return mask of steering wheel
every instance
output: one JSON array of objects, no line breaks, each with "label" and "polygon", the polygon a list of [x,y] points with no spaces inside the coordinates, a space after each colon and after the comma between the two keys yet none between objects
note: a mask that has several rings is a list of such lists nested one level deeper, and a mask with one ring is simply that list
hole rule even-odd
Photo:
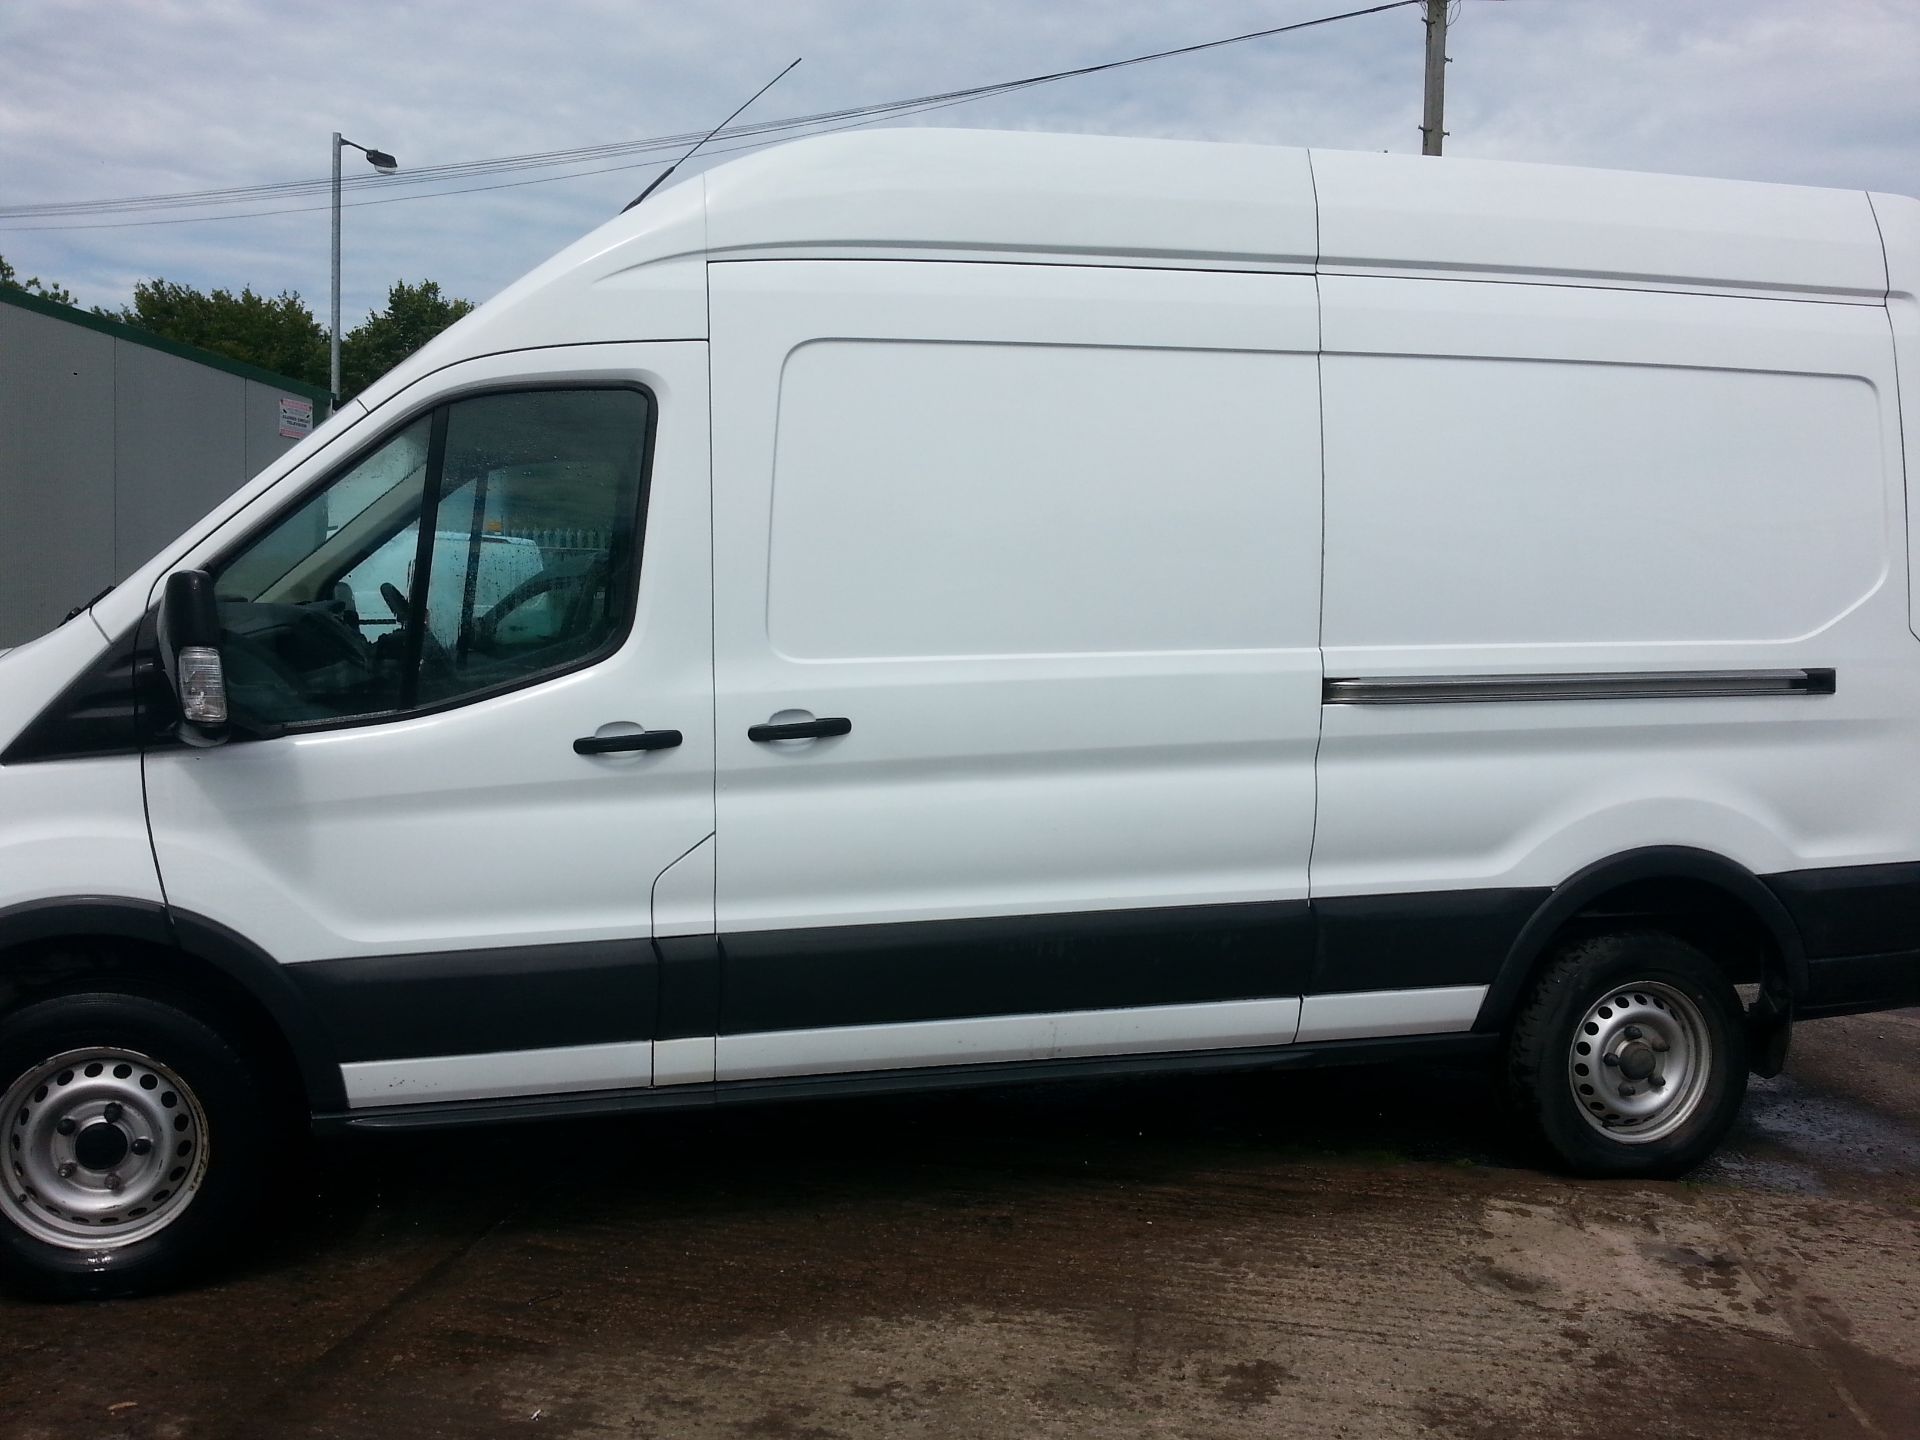
[{"label": "steering wheel", "polygon": [[556,632],[538,643],[545,644],[576,640],[590,622],[593,603],[605,589],[608,564],[605,556],[595,559],[586,569],[578,571],[546,570],[530,577],[505,595],[485,615],[476,619],[473,640],[476,648],[489,649],[498,642],[499,628],[518,610],[543,596],[550,596],[562,607]]},{"label": "steering wheel", "polygon": [[592,611],[596,603],[601,604],[604,618],[609,598],[608,591],[611,569],[611,557],[604,554],[595,557],[586,570],[566,617],[567,632],[576,635],[585,634],[592,622]]},{"label": "steering wheel", "polygon": [[[453,679],[456,673],[452,662],[444,647],[425,624],[424,619],[420,627],[421,647],[421,671],[423,678],[430,675],[437,680],[447,681]],[[393,583],[382,581],[378,591],[403,632],[410,626],[412,608],[407,597]]]},{"label": "steering wheel", "polygon": [[379,593],[393,615],[397,623],[404,628],[409,622],[410,614],[409,606],[406,598],[398,588],[390,582],[383,582],[379,586]]}]

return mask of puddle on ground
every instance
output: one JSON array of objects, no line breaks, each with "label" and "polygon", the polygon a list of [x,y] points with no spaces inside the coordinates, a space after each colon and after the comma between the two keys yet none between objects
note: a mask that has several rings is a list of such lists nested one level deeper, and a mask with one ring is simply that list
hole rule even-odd
[{"label": "puddle on ground", "polygon": [[1736,1150],[1724,1150],[1709,1159],[1694,1173],[1693,1178],[1703,1183],[1726,1185],[1745,1190],[1792,1196],[1823,1196],[1830,1193],[1828,1185],[1814,1168],[1795,1162],[1740,1153]]},{"label": "puddle on ground", "polygon": [[1883,1113],[1853,1101],[1827,1095],[1806,1086],[1788,1075],[1753,1082],[1742,1128],[1772,1143],[1791,1149],[1817,1167],[1824,1163],[1880,1174],[1920,1170],[1920,1133]]},{"label": "puddle on ground", "polygon": [[1752,1080],[1740,1120],[1719,1151],[1695,1172],[1695,1180],[1778,1194],[1816,1196],[1832,1193],[1832,1181],[1841,1176],[1920,1176],[1920,1134],[1898,1120],[1868,1106],[1816,1090],[1788,1075]]}]

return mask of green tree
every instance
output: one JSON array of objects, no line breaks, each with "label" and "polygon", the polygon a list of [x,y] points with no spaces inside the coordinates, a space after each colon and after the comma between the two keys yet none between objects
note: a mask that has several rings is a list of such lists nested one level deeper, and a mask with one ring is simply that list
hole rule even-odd
[{"label": "green tree", "polygon": [[17,278],[17,270],[0,255],[0,286],[10,286],[61,304],[71,306],[76,304],[74,296],[61,285],[43,281],[38,277],[29,277],[23,280]]},{"label": "green tree", "polygon": [[245,288],[237,295],[222,288],[204,292],[193,286],[157,278],[136,284],[133,303],[112,317],[180,343],[192,345],[324,388],[328,380],[328,350],[326,333],[298,294],[286,292],[271,298]]},{"label": "green tree", "polygon": [[355,395],[475,307],[470,301],[444,296],[438,283],[427,279],[414,285],[398,280],[390,289],[386,309],[374,312],[343,336],[342,344],[342,399]]}]

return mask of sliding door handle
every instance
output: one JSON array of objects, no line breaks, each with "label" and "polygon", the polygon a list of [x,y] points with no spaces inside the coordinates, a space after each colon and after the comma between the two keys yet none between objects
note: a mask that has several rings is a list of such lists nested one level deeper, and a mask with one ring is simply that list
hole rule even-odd
[{"label": "sliding door handle", "polygon": [[851,720],[845,717],[822,717],[803,721],[757,724],[749,727],[748,734],[749,741],[758,742],[834,737],[850,734]]},{"label": "sliding door handle", "polygon": [[578,738],[572,743],[575,754],[594,755],[624,752],[660,750],[679,746],[684,742],[681,731],[666,729],[607,735],[597,735]]}]

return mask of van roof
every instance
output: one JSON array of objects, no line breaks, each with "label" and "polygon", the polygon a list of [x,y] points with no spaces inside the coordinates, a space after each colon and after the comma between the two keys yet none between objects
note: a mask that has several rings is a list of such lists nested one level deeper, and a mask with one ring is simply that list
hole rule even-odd
[{"label": "van roof", "polygon": [[423,360],[580,340],[701,338],[707,330],[703,262],[759,258],[922,258],[1469,278],[1884,303],[1888,273],[1872,207],[1865,192],[1506,162],[1168,140],[976,130],[893,128],[799,139],[723,163],[661,191],[569,247],[463,320],[422,352]]},{"label": "van roof", "polygon": [[1862,192],[1503,162],[1098,136],[957,130],[897,129],[798,140],[707,171],[708,247],[713,259],[736,255],[956,251],[1070,261],[1293,270],[1414,270],[1562,279],[1569,277],[1882,300],[1886,278],[1870,208]]}]

